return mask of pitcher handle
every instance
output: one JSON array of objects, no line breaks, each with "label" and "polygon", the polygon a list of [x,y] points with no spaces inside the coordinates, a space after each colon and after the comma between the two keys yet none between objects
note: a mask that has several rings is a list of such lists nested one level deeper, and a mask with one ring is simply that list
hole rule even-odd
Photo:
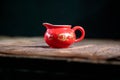
[{"label": "pitcher handle", "polygon": [[74,41],[77,42],[78,42],[84,39],[85,35],[85,30],[80,26],[76,26],[72,28],[74,31],[74,33],[77,29],[78,30],[81,32],[81,36]]}]

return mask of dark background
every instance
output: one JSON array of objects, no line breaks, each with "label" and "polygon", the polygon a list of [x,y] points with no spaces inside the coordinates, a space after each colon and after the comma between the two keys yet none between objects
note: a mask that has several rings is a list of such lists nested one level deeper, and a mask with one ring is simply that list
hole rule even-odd
[{"label": "dark background", "polygon": [[[82,25],[86,32],[86,38],[105,38],[120,39],[120,33],[119,28],[120,20],[120,15],[119,10],[120,12],[119,6],[120,8],[119,0],[0,0],[0,36],[4,35],[7,36],[43,36],[45,31],[46,31],[46,28],[42,26],[43,21],[44,22],[48,22],[54,24],[69,24],[74,26],[77,25]],[[74,78],[78,77],[78,78],[83,80],[87,78],[88,79],[97,80],[95,79],[104,80],[102,79],[111,80],[119,80],[115,78],[119,78],[120,66],[112,65],[107,65],[83,63],[77,63],[66,61],[60,61],[50,60],[42,60],[28,59],[10,58],[10,60],[7,56],[7,58],[0,58],[0,80],[20,80],[24,79],[29,80],[39,80],[43,78],[46,78],[42,80],[46,80],[47,77],[50,80],[51,78],[55,80],[59,80],[64,78],[64,77],[68,78],[65,80],[71,79],[73,76],[73,80],[77,80]]]},{"label": "dark background", "polygon": [[86,38],[120,38],[119,26],[120,20],[119,21],[120,16],[119,9],[120,6],[118,0],[1,0],[0,3],[0,35],[15,36],[43,36],[46,29],[46,28],[42,26],[43,21],[44,22],[48,22],[54,24],[69,24],[73,26],[78,25],[84,26],[82,27],[85,28],[86,34]]}]

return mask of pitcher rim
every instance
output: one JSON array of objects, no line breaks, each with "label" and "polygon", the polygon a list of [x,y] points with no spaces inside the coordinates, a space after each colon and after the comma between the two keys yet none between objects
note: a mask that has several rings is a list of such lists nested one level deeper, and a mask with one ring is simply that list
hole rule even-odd
[{"label": "pitcher rim", "polygon": [[58,25],[54,24],[56,25],[50,23],[46,23],[48,22],[42,24],[45,26],[56,27],[56,28],[59,27],[66,28],[64,27],[69,28],[73,26],[69,25]]},{"label": "pitcher rim", "polygon": [[55,26],[51,26],[54,27],[71,27],[71,25],[53,25]]}]

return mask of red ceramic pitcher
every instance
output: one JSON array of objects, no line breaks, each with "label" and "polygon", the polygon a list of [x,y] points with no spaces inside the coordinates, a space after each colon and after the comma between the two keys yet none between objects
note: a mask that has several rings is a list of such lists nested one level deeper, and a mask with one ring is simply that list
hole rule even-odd
[{"label": "red ceramic pitcher", "polygon": [[[78,42],[84,39],[85,33],[84,29],[80,26],[76,26],[72,28],[71,29],[71,25],[55,25],[48,23],[43,23],[43,24],[47,29],[44,35],[44,39],[45,41],[50,47],[55,48],[67,48],[68,47],[75,42]],[[81,36],[80,37],[76,39],[76,36],[75,31],[78,30],[81,32]]]}]

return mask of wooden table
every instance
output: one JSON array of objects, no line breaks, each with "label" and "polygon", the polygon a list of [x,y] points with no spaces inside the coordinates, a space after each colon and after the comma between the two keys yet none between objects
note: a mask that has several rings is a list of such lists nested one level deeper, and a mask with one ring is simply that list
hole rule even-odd
[{"label": "wooden table", "polygon": [[119,65],[120,63],[119,58],[120,60],[120,40],[101,39],[85,39],[82,41],[78,43],[75,43],[68,48],[59,49],[57,48],[49,48],[49,47],[44,41],[42,37],[1,37],[0,40],[0,57],[9,57],[26,58],[35,58],[40,59],[61,60],[65,60],[69,62],[71,61],[76,62],[81,62],[96,63],[115,64]]},{"label": "wooden table", "polygon": [[20,80],[24,79],[28,80],[39,80],[42,78],[46,80],[47,80],[48,77],[49,80],[53,79],[56,80],[63,79],[67,78],[67,80],[70,79],[76,80],[82,79],[80,80],[89,79],[95,80],[99,78],[100,80],[107,79],[112,80],[110,79],[116,80],[120,79],[119,75],[120,69],[120,40],[104,39],[85,39],[82,41],[78,43],[76,43],[72,45],[68,48],[61,49],[53,48],[49,48],[49,46],[44,42],[43,37],[0,37],[0,73],[3,73],[0,77],[4,78],[0,80],[10,80],[8,79],[15,80]]}]

